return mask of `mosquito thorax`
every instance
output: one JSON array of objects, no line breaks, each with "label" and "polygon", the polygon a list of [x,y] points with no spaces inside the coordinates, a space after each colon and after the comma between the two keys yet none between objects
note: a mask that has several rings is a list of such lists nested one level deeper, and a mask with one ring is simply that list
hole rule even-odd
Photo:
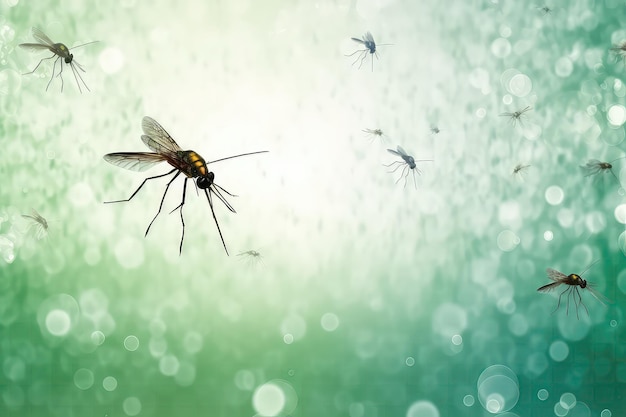
[{"label": "mosquito thorax", "polygon": [[199,176],[196,182],[197,186],[201,189],[205,189],[209,188],[212,184],[214,179],[214,174],[213,172],[209,172],[206,176]]},{"label": "mosquito thorax", "polygon": [[370,41],[365,41],[365,46],[368,50],[369,48],[370,53],[374,53],[376,50],[376,46],[374,42]]},{"label": "mosquito thorax", "polygon": [[611,164],[607,162],[601,162],[599,165],[601,169],[612,169],[612,164]]}]

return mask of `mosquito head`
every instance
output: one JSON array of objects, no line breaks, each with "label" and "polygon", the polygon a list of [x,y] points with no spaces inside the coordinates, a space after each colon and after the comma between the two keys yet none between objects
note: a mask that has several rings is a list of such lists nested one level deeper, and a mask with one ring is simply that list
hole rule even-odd
[{"label": "mosquito head", "polygon": [[210,187],[213,183],[214,179],[214,174],[213,172],[209,172],[206,176],[199,176],[196,182],[198,188],[202,189],[206,189]]},{"label": "mosquito head", "polygon": [[607,162],[601,162],[599,165],[601,169],[612,169],[612,164]]},{"label": "mosquito head", "polygon": [[64,59],[64,60],[66,64],[70,64],[72,62],[73,58],[73,54],[69,54],[69,56],[66,56]]}]

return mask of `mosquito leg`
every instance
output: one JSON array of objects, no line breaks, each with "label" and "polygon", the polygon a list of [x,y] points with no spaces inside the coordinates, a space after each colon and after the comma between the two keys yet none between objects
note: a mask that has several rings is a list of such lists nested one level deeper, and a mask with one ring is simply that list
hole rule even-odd
[{"label": "mosquito leg", "polygon": [[183,207],[185,202],[186,188],[188,178],[185,178],[183,189],[183,196],[182,201],[179,207],[180,207],[180,214],[182,226],[182,232],[180,245],[179,250],[179,256],[182,255],[182,249],[184,237],[185,225],[183,215]]},{"label": "mosquito leg", "polygon": [[367,50],[366,52],[365,50],[361,56],[361,59],[359,65],[359,69],[361,68],[364,61],[366,60],[368,54]]},{"label": "mosquito leg", "polygon": [[122,202],[127,202],[131,200],[139,191],[148,180],[150,180],[160,178],[171,174],[176,171],[178,170],[176,169],[172,169],[172,170],[164,174],[156,176],[146,178],[141,184],[132,194],[128,199],[119,200],[111,201],[106,201],[104,202],[105,204]]},{"label": "mosquito leg", "polygon": [[[362,58],[363,54],[363,53],[367,53],[363,51],[366,51],[364,50],[359,50],[354,53],[359,52],[359,54],[355,60],[352,64],[353,65],[355,65],[357,61]],[[360,69],[360,66],[359,67]]]},{"label": "mosquito leg", "polygon": [[36,67],[30,72],[28,72],[21,75],[26,75],[34,73],[43,61],[46,60],[54,58],[57,55],[55,54],[51,55],[53,56],[46,58],[42,58],[44,59],[40,60]]},{"label": "mosquito leg", "polygon": [[229,195],[233,197],[237,196],[230,193],[220,186],[214,183],[212,184],[216,187],[212,189],[212,191],[223,203],[231,212],[236,213],[235,209],[232,206],[221,194],[220,191],[221,190],[225,192]]},{"label": "mosquito leg", "polygon": [[64,85],[64,81],[62,77],[63,65],[63,61],[61,61],[60,66],[60,70],[58,75],[56,76],[59,77],[61,80],[61,92],[63,92]]},{"label": "mosquito leg", "polygon": [[[159,208],[156,214],[150,223],[146,231],[144,236],[147,236],[148,233],[151,227],[151,226],[161,212],[165,197],[171,184],[178,176],[178,175],[182,172],[178,170],[178,171],[174,176],[167,184],[161,200]],[[183,198],[183,203],[184,201],[184,196]]]},{"label": "mosquito leg", "polygon": [[349,57],[353,56],[358,53],[363,51],[365,50],[357,50],[355,51],[351,54],[345,55],[343,56]]},{"label": "mosquito leg", "polygon": [[[77,75],[77,71],[75,68],[73,63],[68,64],[70,65],[72,71],[78,86],[79,90],[79,91],[82,95],[82,91]],[[82,76],[81,79],[82,81]],[[84,81],[83,82],[84,84]]]},{"label": "mosquito leg", "polygon": [[560,293],[558,300],[557,306],[553,312],[553,313],[557,311],[559,309],[562,296],[567,290],[566,288],[565,290]]},{"label": "mosquito leg", "polygon": [[[77,82],[77,84],[79,84],[79,91],[80,89],[80,84],[78,82],[78,78],[89,92],[90,90],[89,88],[80,74],[74,67],[74,61],[71,63],[72,67],[72,68],[75,74],[75,78],[78,77]],[[77,62],[76,64],[80,70],[81,69],[84,73],[85,71]]]},{"label": "mosquito leg", "polygon": [[411,170],[413,171],[413,177],[415,189],[417,190],[417,185],[416,181],[415,170]]},{"label": "mosquito leg", "polygon": [[50,79],[47,85],[46,90],[47,92],[51,83],[54,78],[55,68],[56,70],[56,65],[60,58],[60,57],[54,61],[52,74]]},{"label": "mosquito leg", "polygon": [[206,188],[204,190],[205,194],[207,197],[214,220],[217,228],[225,250],[227,255],[229,255],[228,251],[226,247],[220,227],[214,212],[213,204],[209,193]]}]

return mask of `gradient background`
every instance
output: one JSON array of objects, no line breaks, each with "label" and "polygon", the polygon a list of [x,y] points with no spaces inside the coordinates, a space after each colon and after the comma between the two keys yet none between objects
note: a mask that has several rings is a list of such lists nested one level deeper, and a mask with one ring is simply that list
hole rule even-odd
[{"label": "gradient background", "polygon": [[[566,1],[546,15],[533,2],[519,1],[167,1],[122,0],[118,2],[1,0],[0,17],[0,218],[0,416],[325,416],[373,417],[504,416],[626,416],[626,336],[623,305],[626,292],[626,201],[618,181],[608,172],[586,178],[580,167],[590,159],[610,161],[625,155],[626,66],[608,49],[626,39],[626,1]],[[129,204],[105,205],[103,201],[127,198],[145,177],[167,172],[167,164],[140,174],[107,164],[101,157],[108,152],[147,151],[141,140],[141,118],[147,114],[161,123],[184,149],[193,149],[209,161],[244,152],[267,150],[271,153],[210,164],[216,183],[239,197],[228,197],[237,215],[215,200],[215,208],[231,257],[223,251],[206,199],[189,186],[185,208],[186,236],[182,256],[178,252],[181,228],[179,214],[166,214],[180,203],[182,179],[172,186],[162,213],[145,239],[145,229],[158,207],[167,179],[151,180]],[[560,310],[553,314],[557,294],[537,294],[536,288],[547,283],[546,267],[577,274],[599,259],[584,276],[614,303],[606,307],[582,290],[589,313]],[[99,43],[73,50],[91,92],[80,94],[69,68],[46,89],[53,63],[46,60],[34,74],[26,75],[48,53],[33,53],[16,45],[32,41],[32,25],[69,47],[98,39]],[[416,191],[411,175],[405,188],[383,165],[398,159],[385,150],[399,145],[423,161]],[[372,73],[369,57],[361,69],[345,56],[360,47],[350,39],[368,31],[382,44]],[[48,233],[39,234],[25,217],[33,207],[49,221]],[[498,114],[528,107],[533,107],[516,127]],[[626,184],[626,159],[614,162],[614,173]],[[511,175],[518,162],[530,166],[521,176]],[[383,129],[383,138],[369,137],[363,129]],[[258,249],[260,261],[236,254]]]}]

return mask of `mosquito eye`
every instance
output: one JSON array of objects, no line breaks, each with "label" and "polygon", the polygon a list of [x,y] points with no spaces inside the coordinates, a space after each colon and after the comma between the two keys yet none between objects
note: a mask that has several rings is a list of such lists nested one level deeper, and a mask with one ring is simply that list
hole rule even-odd
[{"label": "mosquito eye", "polygon": [[199,177],[197,180],[197,185],[200,189],[204,189],[209,188],[212,182],[209,178],[205,177]]}]

